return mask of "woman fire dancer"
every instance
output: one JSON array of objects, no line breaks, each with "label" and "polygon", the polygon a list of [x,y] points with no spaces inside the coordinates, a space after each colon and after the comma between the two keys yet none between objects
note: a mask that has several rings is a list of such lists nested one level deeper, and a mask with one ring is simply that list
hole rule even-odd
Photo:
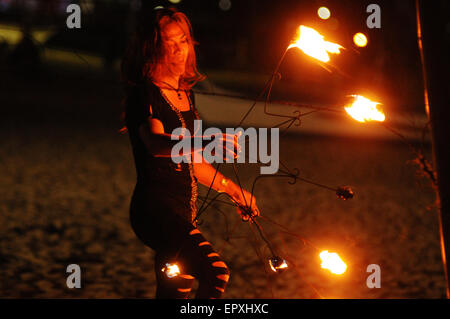
[{"label": "woman fire dancer", "polygon": [[[197,70],[191,25],[185,14],[172,9],[157,9],[147,12],[142,12],[137,24],[137,28],[130,42],[122,63],[122,73],[126,88],[126,101],[125,120],[133,151],[137,175],[137,181],[130,204],[130,220],[132,228],[139,239],[146,245],[155,250],[155,268],[157,283],[156,298],[188,298],[194,279],[200,280],[195,298],[220,298],[223,294],[229,278],[229,270],[227,266],[196,226],[195,219],[196,214],[197,182],[212,188],[217,191],[227,193],[238,206],[238,213],[256,216],[259,214],[255,198],[218,172],[209,162],[195,163],[175,163],[171,156],[172,146],[179,141],[171,140],[171,132],[180,127],[189,129],[193,136],[194,119],[199,119],[195,106],[194,94],[191,88],[204,77]],[[224,134],[222,140],[225,144],[224,152],[236,157],[239,148],[233,136]],[[180,156],[191,156],[203,149],[196,149],[193,142],[190,154],[180,154]]]}]

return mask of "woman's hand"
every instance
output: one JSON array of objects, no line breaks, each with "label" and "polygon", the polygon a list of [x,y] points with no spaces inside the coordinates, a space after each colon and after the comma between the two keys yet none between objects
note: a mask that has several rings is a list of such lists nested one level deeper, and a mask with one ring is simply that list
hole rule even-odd
[{"label": "woman's hand", "polygon": [[237,210],[243,220],[246,221],[250,219],[250,217],[256,217],[260,215],[259,209],[256,203],[256,198],[252,194],[245,190],[238,187],[231,196],[232,200],[238,205]]},{"label": "woman's hand", "polygon": [[[227,157],[231,159],[237,159],[241,151],[241,147],[238,142],[238,139],[242,133],[243,132],[238,132],[238,134],[230,134],[224,133],[220,136],[215,136],[216,139],[218,144],[223,146],[222,153],[223,160],[226,161]],[[208,139],[212,139],[212,136],[207,136]],[[212,155],[214,156],[216,155],[213,150]]]}]

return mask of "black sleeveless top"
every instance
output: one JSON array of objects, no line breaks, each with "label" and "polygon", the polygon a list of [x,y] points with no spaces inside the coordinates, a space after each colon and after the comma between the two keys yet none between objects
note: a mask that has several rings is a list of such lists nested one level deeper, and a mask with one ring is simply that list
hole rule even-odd
[{"label": "black sleeveless top", "polygon": [[[186,218],[189,222],[193,222],[196,213],[197,187],[197,180],[194,175],[192,164],[182,162],[178,164],[174,163],[170,157],[155,157],[149,153],[139,134],[139,126],[150,118],[157,118],[163,123],[165,132],[170,134],[175,128],[186,127],[193,135],[194,129],[194,119],[199,119],[195,104],[195,99],[192,90],[187,93],[190,104],[190,111],[180,111],[173,105],[159,88],[148,79],[129,90],[126,101],[126,115],[125,119],[132,147],[137,177],[136,189],[144,190],[155,206],[172,210]],[[152,110],[150,114],[150,105]]]}]

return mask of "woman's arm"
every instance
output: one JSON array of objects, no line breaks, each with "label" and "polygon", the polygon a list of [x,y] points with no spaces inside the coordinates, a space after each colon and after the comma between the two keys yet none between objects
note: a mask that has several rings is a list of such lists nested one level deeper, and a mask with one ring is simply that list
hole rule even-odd
[{"label": "woman's arm", "polygon": [[[249,192],[235,184],[232,180],[228,179],[218,171],[209,163],[205,159],[200,163],[193,163],[194,173],[198,181],[202,184],[219,192],[223,192],[229,195],[234,202],[243,208],[251,206],[252,216],[257,216],[260,214],[256,202],[256,198]],[[243,211],[241,208],[237,208],[238,212],[244,219],[247,216],[242,215]]]},{"label": "woman's arm", "polygon": [[[216,169],[202,157],[202,163],[193,163],[194,173],[199,182],[205,186],[210,187],[214,177],[213,189],[219,192],[224,192],[228,194],[235,203],[239,205],[238,212],[245,218],[249,218],[241,213],[245,212],[242,208],[251,207],[251,211],[253,216],[259,215],[259,210],[257,207],[255,197],[245,190],[241,188],[218,172],[215,179]],[[179,141],[170,139],[172,135],[164,132],[164,127],[161,121],[155,118],[149,118],[147,122],[143,123],[139,128],[139,133],[147,148],[150,153],[157,157],[172,157],[172,147]],[[225,148],[225,155],[228,153],[235,157],[236,155],[235,150],[240,148],[234,136],[229,136],[226,133],[221,139]],[[204,138],[203,137],[191,137],[191,154],[202,151],[204,147],[196,148],[195,145],[202,145],[202,143],[192,143],[195,138]],[[227,142],[230,138],[235,142],[232,146]],[[183,154],[178,155],[183,157]]]},{"label": "woman's arm", "polygon": [[[163,123],[158,119],[149,117],[146,122],[142,123],[139,127],[139,134],[149,153],[156,157],[173,157],[172,153],[172,149],[179,141],[178,136],[177,139],[172,140],[172,135],[168,133],[165,133]],[[234,135],[225,134],[218,139],[224,146],[224,159],[227,154],[233,157],[237,157],[235,150],[240,149]],[[185,138],[191,139],[189,154],[194,155],[193,154],[197,152],[201,152],[204,148],[200,140],[198,144],[194,141],[197,139],[203,140],[203,136],[190,136]],[[235,142],[232,146],[227,142],[227,139]],[[176,157],[184,156],[188,154],[177,154]]]},{"label": "woman's arm", "polygon": [[[237,189],[236,185],[230,180],[226,179],[225,176],[218,171],[216,174],[216,169],[209,163],[204,160],[200,163],[193,163],[194,173],[198,181],[205,186],[210,187],[218,192],[226,193],[231,196],[233,196]],[[211,187],[212,181],[213,183]]]},{"label": "woman's arm", "polygon": [[[172,149],[174,145],[180,141],[171,139],[172,135],[164,132],[164,127],[161,121],[155,118],[148,118],[148,120],[140,125],[139,130],[139,134],[146,147],[150,154],[156,157],[172,157]],[[201,148],[199,149],[195,148],[195,145],[201,145],[201,143],[191,143],[192,147],[191,149],[191,153],[197,152],[202,150]]]}]

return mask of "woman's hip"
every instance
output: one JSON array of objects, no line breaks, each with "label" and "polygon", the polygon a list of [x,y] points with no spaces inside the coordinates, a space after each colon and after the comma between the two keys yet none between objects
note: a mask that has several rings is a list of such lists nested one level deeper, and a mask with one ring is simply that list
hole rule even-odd
[{"label": "woman's hip", "polygon": [[144,196],[136,192],[131,200],[130,209],[130,224],[137,237],[147,245],[156,250],[165,245],[173,245],[174,240],[176,242],[178,237],[188,234],[194,227],[191,222],[191,213],[188,201],[181,198],[167,198],[167,196]]}]

